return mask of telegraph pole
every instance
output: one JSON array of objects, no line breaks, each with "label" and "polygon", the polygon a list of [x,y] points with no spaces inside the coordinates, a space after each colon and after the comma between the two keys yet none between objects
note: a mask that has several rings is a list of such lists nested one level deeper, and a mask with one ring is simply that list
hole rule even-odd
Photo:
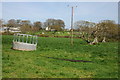
[{"label": "telegraph pole", "polygon": [[[73,45],[73,23],[74,11],[74,7],[78,7],[76,6],[71,6],[71,45]],[[68,4],[68,6],[69,6],[69,5]]]},{"label": "telegraph pole", "polygon": [[72,10],[71,14],[72,12],[71,17],[71,45],[73,45],[73,14],[74,16],[73,11],[74,7],[72,5],[71,9],[72,8],[71,12]]}]

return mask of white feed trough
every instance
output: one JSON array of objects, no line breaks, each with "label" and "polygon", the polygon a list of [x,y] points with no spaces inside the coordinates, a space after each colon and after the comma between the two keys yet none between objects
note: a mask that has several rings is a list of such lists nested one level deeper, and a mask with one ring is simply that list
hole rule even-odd
[{"label": "white feed trough", "polygon": [[14,34],[13,45],[13,49],[17,50],[30,51],[36,50],[37,44],[37,36],[33,35],[24,34],[16,33],[18,34]]}]

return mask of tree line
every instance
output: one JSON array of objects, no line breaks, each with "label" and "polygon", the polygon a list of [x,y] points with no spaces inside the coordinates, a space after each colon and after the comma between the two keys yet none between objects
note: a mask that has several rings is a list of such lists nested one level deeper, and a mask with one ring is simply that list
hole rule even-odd
[{"label": "tree line", "polygon": [[98,23],[97,23],[86,21],[79,21],[75,22],[74,26],[76,29],[74,30],[77,30],[81,32],[82,32],[82,37],[87,40],[91,39],[92,38],[100,38],[97,40],[102,41],[103,39],[106,40],[119,40],[120,36],[119,35],[120,28],[118,24],[116,23],[114,22],[116,21],[110,20],[102,20]]},{"label": "tree line", "polygon": [[[83,21],[81,20],[74,23],[74,31],[76,31],[80,32],[82,36],[81,37],[86,40],[88,40],[92,38],[96,38],[95,37],[99,38],[99,40],[102,40],[103,38],[112,39],[118,40],[119,38],[118,30],[119,32],[120,30],[120,29],[119,25],[112,20],[101,20],[100,22],[96,23],[88,21]],[[42,23],[41,21],[37,21],[33,23],[32,24],[30,20],[19,20],[11,19],[6,22],[3,21],[5,20],[0,20],[0,24],[3,24],[0,26],[6,26],[10,28],[11,27],[20,27],[20,31],[21,29],[22,33],[31,32],[37,32],[41,30],[45,30],[46,26],[47,27],[51,29],[55,29],[57,31],[65,31],[65,22],[63,20],[59,19],[48,19],[44,22]]]},{"label": "tree line", "polygon": [[8,20],[7,22],[5,22],[2,20],[0,20],[0,22],[2,25],[3,26],[10,27],[8,28],[13,27],[20,27],[21,31],[24,32],[32,32],[30,31],[36,32],[42,30],[43,30],[47,27],[51,28],[49,29],[54,29],[58,31],[60,31],[64,29],[65,28],[65,24],[63,20],[57,19],[47,19],[43,24],[41,21],[37,21],[33,23],[32,24],[30,20],[19,20],[12,19]]}]

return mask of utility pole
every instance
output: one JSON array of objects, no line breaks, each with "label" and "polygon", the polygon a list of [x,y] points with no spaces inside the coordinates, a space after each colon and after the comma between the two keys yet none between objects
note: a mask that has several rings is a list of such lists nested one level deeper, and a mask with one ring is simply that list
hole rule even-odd
[{"label": "utility pole", "polygon": [[72,10],[71,14],[72,12],[71,17],[71,45],[73,45],[73,18],[74,12],[73,14],[74,7],[72,5]]},{"label": "utility pole", "polygon": [[[71,6],[71,45],[73,45],[73,24],[74,12],[74,7],[78,7],[76,6]],[[69,8],[69,5],[68,6]]]}]

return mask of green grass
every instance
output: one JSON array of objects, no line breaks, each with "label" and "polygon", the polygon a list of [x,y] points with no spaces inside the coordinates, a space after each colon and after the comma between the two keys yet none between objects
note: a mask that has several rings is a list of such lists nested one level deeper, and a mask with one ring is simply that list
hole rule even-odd
[{"label": "green grass", "polygon": [[[71,32],[69,31],[56,31],[58,32],[50,31],[38,31],[40,32],[36,32],[32,33],[34,32],[28,33],[25,34],[39,35],[42,34],[40,35],[48,36],[52,36],[50,37],[57,36],[71,36]],[[80,32],[74,31],[74,33],[73,37],[79,37],[83,35],[80,35]],[[45,32],[44,33],[44,34],[41,33]]]},{"label": "green grass", "polygon": [[[13,36],[4,35],[2,38],[2,52],[3,59],[2,57],[3,67],[2,72],[3,78],[118,78],[118,63],[117,65],[118,59],[118,44],[117,42],[101,43],[100,43],[96,45],[88,45],[87,43],[80,39],[74,39],[74,44],[72,47],[70,44],[70,39],[68,38],[51,38],[39,37],[38,40],[37,50],[35,51],[23,51],[13,50],[11,49]],[[78,60],[83,60],[92,61],[92,63],[88,62],[89,63],[79,62],[74,62],[59,60],[47,58],[42,56],[52,57],[59,58],[71,59]]]}]

